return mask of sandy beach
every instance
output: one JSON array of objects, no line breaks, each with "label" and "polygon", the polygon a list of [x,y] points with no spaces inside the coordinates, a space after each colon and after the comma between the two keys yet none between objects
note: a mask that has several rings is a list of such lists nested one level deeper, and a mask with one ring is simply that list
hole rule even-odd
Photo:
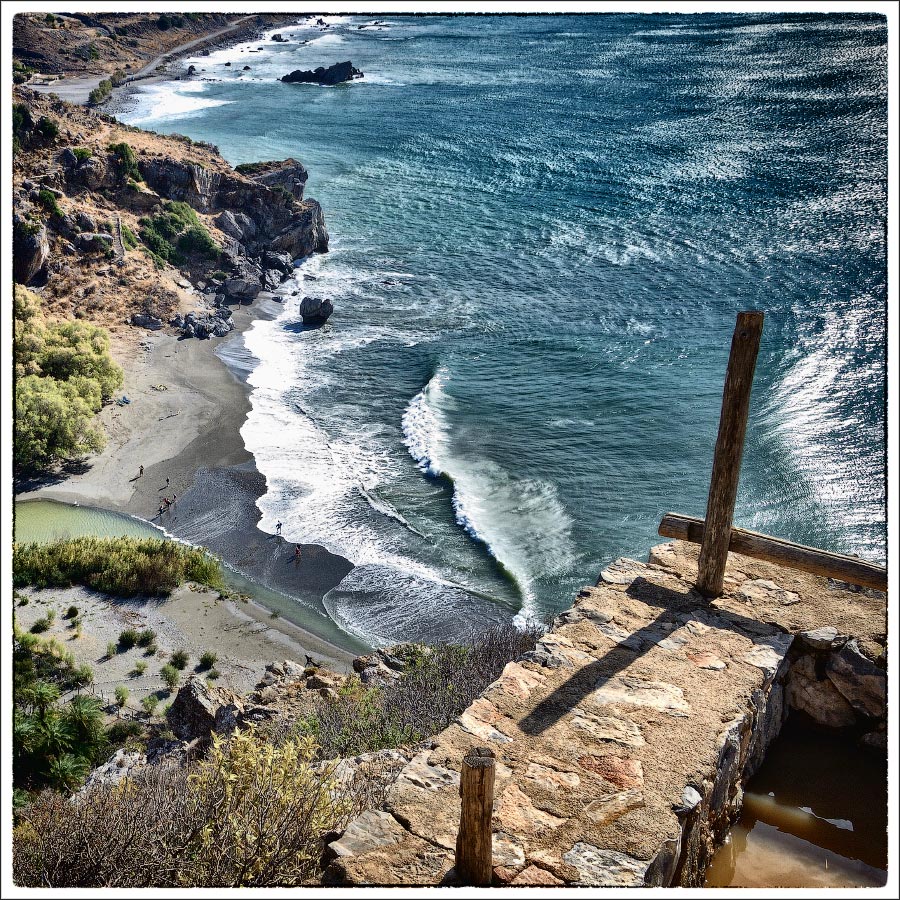
[{"label": "sandy beach", "polygon": [[[265,481],[256,469],[239,433],[249,407],[249,386],[214,353],[220,343],[240,340],[240,334],[257,319],[277,313],[278,307],[265,293],[252,304],[233,307],[235,330],[225,338],[184,340],[164,331],[153,332],[130,326],[117,328],[112,336],[112,352],[125,371],[125,381],[116,398],[128,397],[130,404],[109,403],[100,415],[109,436],[106,448],[66,477],[56,476],[17,495],[17,500],[48,499],[128,513],[154,522],[182,539],[208,548],[248,578],[319,609],[321,598],[352,569],[352,564],[316,545],[303,545],[299,560],[293,543],[259,531],[256,501],[265,490]],[[281,656],[303,662],[307,653],[341,670],[363,648],[350,637],[341,645],[339,629],[327,629],[337,637],[331,642],[301,627],[310,610],[288,602],[279,604],[280,617],[276,619],[259,603],[217,605],[214,619],[230,626],[250,618],[265,625],[267,639],[240,646],[241,653],[263,666]],[[164,496],[178,499],[161,517],[158,508]],[[168,616],[168,605],[147,600],[159,616]],[[192,633],[191,614],[179,616],[182,626]],[[225,645],[210,636],[209,640],[226,655]],[[203,628],[212,628],[207,610]]]}]

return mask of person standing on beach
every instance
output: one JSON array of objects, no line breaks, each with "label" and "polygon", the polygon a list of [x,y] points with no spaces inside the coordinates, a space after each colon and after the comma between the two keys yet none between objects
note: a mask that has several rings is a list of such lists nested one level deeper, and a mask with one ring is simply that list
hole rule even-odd
[{"label": "person standing on beach", "polygon": [[139,476],[137,477],[143,477],[144,471],[144,466],[140,464],[139,471]]},{"label": "person standing on beach", "polygon": [[164,509],[164,508],[162,504],[161,503],[159,507],[158,514],[161,518],[162,517]]},{"label": "person standing on beach", "polygon": [[282,522],[278,521],[276,525],[276,533],[277,535],[281,535],[282,527]]},{"label": "person standing on beach", "polygon": [[170,479],[167,475],[166,480],[166,488],[168,488],[170,483]]}]

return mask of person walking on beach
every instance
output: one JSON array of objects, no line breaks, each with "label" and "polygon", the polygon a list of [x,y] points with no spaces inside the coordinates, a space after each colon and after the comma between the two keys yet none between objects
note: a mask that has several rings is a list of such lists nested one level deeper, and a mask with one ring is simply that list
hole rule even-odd
[{"label": "person walking on beach", "polygon": [[281,535],[282,527],[282,522],[278,521],[276,525],[276,533],[277,535]]},{"label": "person walking on beach", "polygon": [[166,480],[166,488],[168,488],[170,484],[170,479],[167,475]]},{"label": "person walking on beach", "polygon": [[139,471],[139,476],[137,477],[143,477],[144,471],[144,466],[140,464]]},{"label": "person walking on beach", "polygon": [[171,502],[174,506],[177,500],[177,494],[173,493],[172,501]]},{"label": "person walking on beach", "polygon": [[162,517],[164,510],[163,504],[160,504],[158,512],[158,516]]}]

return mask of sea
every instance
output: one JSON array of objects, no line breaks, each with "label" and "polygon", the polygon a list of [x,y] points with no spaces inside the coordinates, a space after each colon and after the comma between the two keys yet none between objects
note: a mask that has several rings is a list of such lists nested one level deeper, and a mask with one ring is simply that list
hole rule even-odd
[{"label": "sea", "polygon": [[[251,410],[240,434],[266,480],[259,527],[345,555],[356,567],[322,602],[341,629],[370,642],[449,639],[497,621],[541,621],[571,605],[574,593],[619,555],[645,559],[666,511],[704,516],[730,340],[739,310],[765,312],[735,518],[736,525],[883,563],[886,555],[886,316],[887,32],[884,17],[865,14],[758,14],[654,14],[389,16],[304,17],[243,44],[185,60],[199,70],[193,79],[139,85],[118,116],[132,125],[214,143],[231,164],[295,157],[310,170],[306,194],[323,204],[331,251],[299,262],[274,319],[260,321],[219,355],[250,360]],[[350,59],[365,77],[334,88],[280,83],[280,75]],[[305,330],[297,311],[302,296],[327,296],[336,308],[326,327]]]}]

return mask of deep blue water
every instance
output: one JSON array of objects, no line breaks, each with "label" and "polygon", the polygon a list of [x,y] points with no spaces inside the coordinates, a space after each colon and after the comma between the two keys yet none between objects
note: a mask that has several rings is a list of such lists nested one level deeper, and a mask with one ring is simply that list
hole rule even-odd
[{"label": "deep blue water", "polygon": [[[282,520],[288,538],[322,543],[361,565],[324,601],[335,619],[352,631],[379,639],[447,636],[463,627],[520,612],[541,616],[570,605],[573,591],[619,554],[644,558],[666,510],[703,515],[729,345],[737,311],[756,307],[766,313],[736,516],[741,526],[881,561],[885,557],[886,27],[878,16],[758,14],[386,18],[389,28],[357,28],[372,19],[330,17],[331,28],[282,28],[289,45],[260,41],[194,60],[208,81],[150,86],[124,120],[213,142],[231,163],[295,156],[311,171],[306,193],[322,202],[333,249],[298,269],[301,294],[326,294],[337,308],[325,330],[300,332],[294,296],[278,320],[256,324],[245,343],[261,362],[251,376],[253,410],[242,433],[268,483],[261,528]],[[281,74],[345,59],[366,72],[364,80],[332,89],[279,83]]]}]

